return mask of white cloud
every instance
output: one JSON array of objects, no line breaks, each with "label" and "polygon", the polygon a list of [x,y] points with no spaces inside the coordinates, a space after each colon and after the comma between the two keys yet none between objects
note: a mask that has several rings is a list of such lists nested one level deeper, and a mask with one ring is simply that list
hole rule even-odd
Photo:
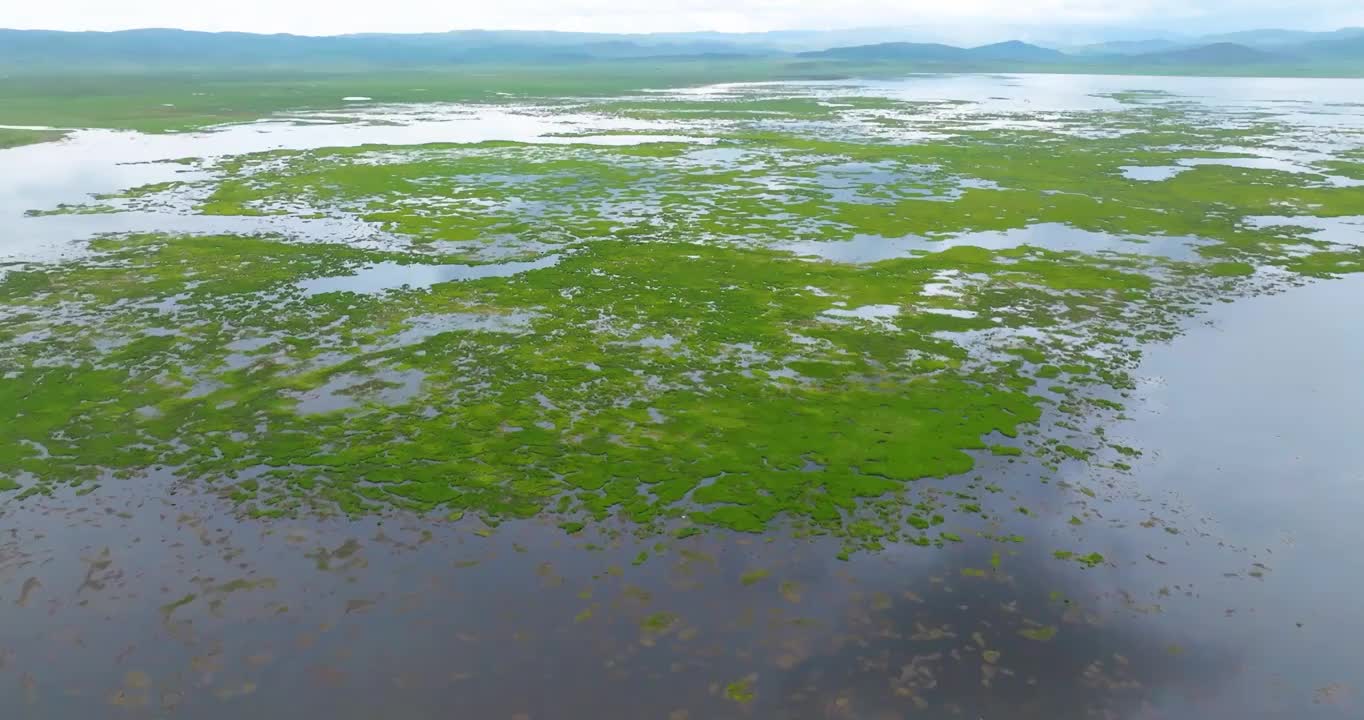
[{"label": "white cloud", "polygon": [[1205,31],[1277,26],[1323,29],[1364,21],[1360,0],[1301,0],[1290,5],[1278,0],[1036,0],[843,0],[839,2],[813,2],[809,0],[457,0],[451,3],[428,0],[238,0],[214,4],[167,0],[45,0],[38,2],[6,2],[0,13],[0,27],[109,30],[137,27],[177,27],[194,29],[325,34],[352,32],[428,32],[467,28],[538,29],[621,32],[696,30],[751,31],[798,28],[817,29],[896,25],[949,25],[1128,24],[1172,30]]}]

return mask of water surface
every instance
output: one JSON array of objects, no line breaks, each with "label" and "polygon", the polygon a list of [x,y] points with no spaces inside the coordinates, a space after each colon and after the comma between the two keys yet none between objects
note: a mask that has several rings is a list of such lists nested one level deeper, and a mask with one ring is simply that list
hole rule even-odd
[{"label": "water surface", "polygon": [[[904,718],[1353,718],[1364,708],[1364,621],[1358,610],[1364,574],[1357,520],[1364,508],[1363,280],[1353,276],[1216,305],[1187,322],[1185,336],[1147,349],[1124,419],[1106,428],[1107,438],[1143,453],[1046,467],[1041,459],[979,453],[969,475],[920,480],[910,490],[928,495],[980,489],[979,512],[951,511],[947,524],[982,534],[939,548],[904,543],[842,557],[837,539],[718,531],[690,537],[637,537],[631,523],[615,518],[571,535],[548,518],[504,521],[392,510],[366,517],[246,518],[228,498],[159,468],[143,479],[114,478],[23,500],[0,498],[0,713],[7,718],[171,717],[482,718]],[[706,139],[669,123],[514,109],[364,105],[344,111],[164,137],[85,130],[60,143],[0,151],[0,163],[33,168],[29,174],[0,173],[0,259],[43,262],[86,253],[84,240],[99,233],[261,233],[361,247],[392,244],[381,225],[345,218],[206,216],[178,210],[25,217],[25,213],[154,182],[202,179],[199,167],[157,162],[289,148],[484,141],[619,143]],[[1016,127],[1061,122],[1060,115],[1119,111],[1135,89],[1141,103],[1202,104],[1237,122],[1267,113],[1287,126],[1286,137],[1341,144],[1333,133],[1364,124],[1342,101],[1364,92],[1360,81],[1041,76],[915,76],[902,81],[717,87],[669,94],[678,98],[764,92],[864,93],[936,104],[930,120]],[[798,241],[775,246],[813,262],[865,265],[961,246],[1057,250],[1194,260],[1204,240],[1176,235],[1117,236],[1050,222],[945,236]],[[533,277],[570,254],[486,264],[378,262],[298,282],[303,294],[378,295],[479,279]],[[294,401],[300,412],[326,414],[404,402],[422,388],[422,371],[385,365],[351,369]],[[450,331],[499,333],[519,342],[553,307],[502,315],[456,312],[411,317],[382,342],[397,349]],[[1358,246],[1364,233],[1358,218],[1286,217],[1250,218],[1253,227],[1308,227],[1323,242]],[[878,302],[836,304],[811,320],[893,329],[905,307]],[[862,197],[849,175],[892,186],[903,176],[834,158],[818,180],[832,196]],[[706,146],[684,156],[693,171],[762,172],[750,154]],[[688,327],[614,344],[671,363]],[[235,342],[233,369],[247,368],[282,337]],[[964,274],[945,270],[923,294],[945,300],[965,293]],[[1266,156],[1241,163],[1249,169],[1303,169],[1299,160]],[[1050,412],[1041,430],[1064,438],[1066,417]],[[1149,166],[1127,176],[1136,183],[1166,180]],[[966,321],[971,312],[944,307],[920,311]],[[651,405],[643,416],[662,425],[669,413]],[[351,392],[376,379],[386,381],[370,395]]]}]

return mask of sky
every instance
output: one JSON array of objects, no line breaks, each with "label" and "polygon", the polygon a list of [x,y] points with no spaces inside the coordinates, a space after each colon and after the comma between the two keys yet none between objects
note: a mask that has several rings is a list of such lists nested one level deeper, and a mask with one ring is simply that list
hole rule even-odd
[{"label": "sky", "polygon": [[1364,0],[1024,0],[738,0],[380,0],[229,0],[222,2],[184,0],[48,0],[0,2],[0,27],[27,29],[98,30],[163,27],[218,31],[281,32],[318,35],[360,32],[433,32],[472,28],[614,32],[710,31],[749,32],[783,29],[827,29],[884,26],[929,26],[941,28],[1026,27],[1062,25],[1126,27],[1195,33],[1275,27],[1322,30],[1364,24]]}]

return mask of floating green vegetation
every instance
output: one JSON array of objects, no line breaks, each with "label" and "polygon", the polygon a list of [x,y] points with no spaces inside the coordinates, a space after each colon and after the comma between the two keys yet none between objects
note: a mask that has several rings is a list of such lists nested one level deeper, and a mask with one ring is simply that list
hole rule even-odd
[{"label": "floating green vegetation", "polygon": [[[1048,465],[1088,461],[1107,445],[1091,424],[1122,410],[1114,391],[1129,390],[1142,343],[1169,339],[1204,303],[1266,288],[1272,277],[1323,277],[1364,270],[1364,249],[1326,244],[1303,228],[1254,226],[1247,217],[1296,213],[1327,217],[1359,213],[1364,189],[1324,184],[1318,175],[1203,164],[1156,183],[1127,179],[1120,168],[1223,155],[1231,134],[1181,109],[1141,104],[1087,118],[1092,134],[938,126],[951,134],[931,142],[906,141],[894,133],[908,107],[888,99],[765,98],[723,101],[616,98],[586,108],[621,116],[689,118],[716,142],[614,146],[489,143],[281,151],[195,163],[214,177],[200,188],[200,214],[347,219],[386,231],[384,248],[259,236],[140,234],[99,238],[82,259],[14,268],[0,278],[0,489],[43,494],[58,487],[156,475],[203,483],[251,514],[420,512],[454,521],[477,517],[486,536],[503,520],[547,516],[568,535],[619,518],[641,534],[695,535],[710,526],[760,534],[779,526],[842,538],[846,553],[902,542],[933,546],[962,540],[951,512],[982,514],[979,482],[962,480],[954,497],[921,489],[914,480],[961,476],[981,458],[1036,454]],[[184,202],[183,185],[162,183],[100,198],[99,211],[128,202],[149,210]],[[785,131],[770,119],[819,121],[837,132]],[[1050,412],[1062,437],[1019,437]],[[1091,567],[1103,557],[1065,555]]]},{"label": "floating green vegetation", "polygon": [[[1093,552],[1085,555],[1081,555],[1071,551],[1057,550],[1053,554],[1056,559],[1073,561],[1090,568],[1103,564],[1105,560],[1104,556],[1097,552]],[[1076,525],[1081,524],[1078,518],[1072,517],[1071,524]]]},{"label": "floating green vegetation", "polygon": [[663,633],[674,627],[679,620],[677,616],[670,613],[662,612],[648,616],[642,621],[641,626],[644,630],[654,633]]},{"label": "floating green vegetation", "polygon": [[177,610],[194,602],[197,598],[197,594],[188,594],[175,601],[162,606],[161,611],[164,618],[169,621]]},{"label": "floating green vegetation", "polygon": [[1023,637],[1032,640],[1043,642],[1048,641],[1054,638],[1058,631],[1057,627],[1053,626],[1037,626],[1033,627],[1027,627],[1019,630],[1019,634]]},{"label": "floating green vegetation", "polygon": [[747,704],[756,698],[756,692],[754,688],[756,681],[756,676],[748,676],[738,681],[730,683],[725,686],[724,693],[725,697],[736,702]]},{"label": "floating green vegetation", "polygon": [[741,577],[741,583],[745,586],[755,585],[765,579],[770,575],[770,571],[763,569],[756,569],[744,573]]}]

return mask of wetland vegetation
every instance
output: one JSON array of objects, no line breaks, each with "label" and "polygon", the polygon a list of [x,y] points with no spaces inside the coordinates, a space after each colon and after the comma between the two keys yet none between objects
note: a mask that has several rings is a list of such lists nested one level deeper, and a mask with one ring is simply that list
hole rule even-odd
[{"label": "wetland vegetation", "polygon": [[[725,78],[693,75],[526,79],[348,78],[285,83],[188,79],[60,100],[19,82],[0,123],[114,129],[58,131],[0,129],[0,203],[7,236],[0,248],[0,507],[15,533],[0,558],[23,607],[58,585],[32,563],[82,567],[94,604],[157,626],[173,648],[142,651],[148,671],[82,665],[77,691],[21,674],[22,700],[71,712],[109,701],[127,711],[215,717],[289,696],[264,668],[283,665],[323,689],[303,704],[362,717],[380,705],[424,717],[487,660],[503,679],[464,697],[480,717],[568,717],[491,691],[542,674],[550,697],[588,714],[590,692],[650,691],[606,704],[641,717],[943,717],[1019,710],[1026,717],[1198,716],[1197,688],[1245,682],[1227,645],[1194,646],[1160,621],[1161,607],[1188,598],[1176,616],[1207,611],[1188,581],[1127,577],[1130,566],[1166,566],[1172,543],[1199,536],[1198,562],[1253,583],[1270,570],[1261,551],[1221,548],[1199,521],[1150,504],[1144,471],[1165,449],[1122,434],[1143,410],[1145,356],[1227,308],[1364,272],[1364,123],[1348,80],[1289,81],[973,75],[671,87]],[[427,614],[447,582],[458,611],[420,626],[456,641],[418,646],[391,678],[344,666],[401,652],[381,639],[398,620],[373,610],[380,601]],[[198,559],[125,560],[156,579],[134,590],[107,549],[132,534],[174,549],[203,542]],[[1278,705],[1334,718],[1352,689],[1295,676]],[[80,564],[43,547],[86,509],[104,514]],[[31,658],[69,640],[56,627],[30,635],[7,623],[2,639]],[[258,642],[279,623],[314,640],[267,651],[222,644],[244,622],[243,642]],[[340,626],[362,650],[319,662],[310,644]],[[80,596],[52,603],[98,635]],[[335,607],[287,579],[314,573]],[[50,170],[20,180],[8,169],[42,161]],[[600,671],[540,667],[575,656]],[[507,587],[479,598],[460,579]],[[224,653],[245,660],[221,673]]]}]

